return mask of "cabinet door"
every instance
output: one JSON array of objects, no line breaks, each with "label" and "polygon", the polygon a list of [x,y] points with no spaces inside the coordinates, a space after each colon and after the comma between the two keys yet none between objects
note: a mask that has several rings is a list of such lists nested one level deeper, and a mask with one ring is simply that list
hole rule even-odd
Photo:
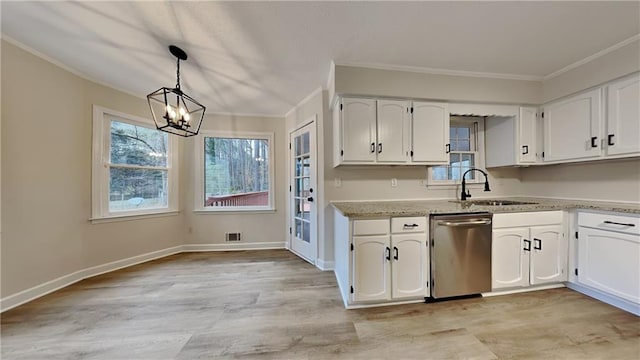
[{"label": "cabinet door", "polygon": [[530,250],[526,250],[533,246],[524,240],[529,241],[529,228],[525,227],[511,228],[497,229],[493,230],[492,247],[492,287],[494,290],[502,288],[519,287],[524,287],[529,285],[529,280]]},{"label": "cabinet door", "polygon": [[608,107],[607,130],[607,155],[614,155],[631,154],[640,155],[640,75],[636,75],[631,78],[627,78],[613,83],[608,86]]},{"label": "cabinet door", "polygon": [[530,238],[532,242],[530,276],[530,281],[531,285],[565,281],[567,280],[566,267],[567,260],[566,251],[567,244],[565,243],[561,225],[546,226],[532,227],[530,231]]},{"label": "cabinet door", "polygon": [[536,162],[536,153],[537,149],[536,145],[537,137],[536,135],[537,131],[537,108],[527,107],[521,107],[518,121],[519,121],[518,125],[519,147],[517,150],[519,154],[519,163],[532,163]]},{"label": "cabinet door", "polygon": [[397,163],[407,162],[409,158],[409,116],[410,102],[406,101],[377,100],[377,143],[376,147],[377,161],[382,163],[386,162]]},{"label": "cabinet door", "polygon": [[342,162],[375,162],[376,156],[376,101],[371,99],[343,98],[341,118],[342,141]]},{"label": "cabinet door", "polygon": [[418,102],[413,102],[413,111],[411,125],[411,135],[412,163],[445,164],[449,163],[449,155],[446,150],[446,146],[449,142],[449,117],[448,104],[444,103]]},{"label": "cabinet door", "polygon": [[429,274],[427,238],[426,233],[415,233],[413,234],[406,234],[392,235],[391,241],[392,249],[392,264],[391,268],[392,278],[392,299],[412,298],[428,296],[429,292],[428,284]]},{"label": "cabinet door", "polygon": [[387,235],[383,236],[373,236],[353,237],[353,243],[354,247],[353,256],[353,301],[390,300],[391,293],[390,288],[390,258],[391,254],[390,241],[390,237]]},{"label": "cabinet door", "polygon": [[639,304],[640,302],[640,236],[580,227],[578,243],[578,282]]},{"label": "cabinet door", "polygon": [[601,114],[601,89],[597,89],[580,94],[567,99],[549,104],[544,106],[544,161],[554,161],[593,158],[599,157],[601,153],[600,144]]}]

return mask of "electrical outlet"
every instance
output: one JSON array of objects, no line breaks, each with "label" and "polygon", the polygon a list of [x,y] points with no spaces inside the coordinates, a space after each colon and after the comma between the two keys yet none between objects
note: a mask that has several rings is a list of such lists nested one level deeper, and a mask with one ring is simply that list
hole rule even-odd
[{"label": "electrical outlet", "polygon": [[396,178],[392,178],[391,181],[391,187],[395,187],[393,188],[397,187],[398,183],[397,184],[397,180]]},{"label": "electrical outlet", "polygon": [[334,187],[338,188],[342,186],[342,182],[341,178],[337,177],[335,177],[334,180]]}]

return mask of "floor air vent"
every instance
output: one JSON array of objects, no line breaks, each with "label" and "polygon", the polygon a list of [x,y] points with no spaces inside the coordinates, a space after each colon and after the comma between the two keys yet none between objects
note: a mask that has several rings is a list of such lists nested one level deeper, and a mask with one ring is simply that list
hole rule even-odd
[{"label": "floor air vent", "polygon": [[238,233],[225,233],[225,241],[230,242],[237,242],[241,241],[241,233],[237,232]]}]

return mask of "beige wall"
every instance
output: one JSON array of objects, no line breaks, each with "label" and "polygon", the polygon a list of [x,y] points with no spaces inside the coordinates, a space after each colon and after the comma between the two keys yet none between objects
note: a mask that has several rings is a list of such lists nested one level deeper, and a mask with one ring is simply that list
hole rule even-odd
[{"label": "beige wall", "polygon": [[538,81],[511,80],[461,76],[443,75],[391,70],[385,70],[345,66],[335,66],[335,94],[350,94],[413,98],[437,100],[517,104],[540,104],[542,99],[542,84]]},{"label": "beige wall", "polygon": [[527,168],[521,170],[521,179],[525,195],[577,199],[628,202],[640,203],[640,159],[627,159],[629,160],[599,161],[577,164],[560,164]]},{"label": "beige wall", "polygon": [[640,39],[629,44],[595,59],[569,71],[565,72],[543,82],[543,102],[547,102],[586,89],[640,70]]},{"label": "beige wall", "polygon": [[186,232],[186,244],[225,244],[225,232],[242,232],[242,243],[281,242],[286,241],[286,201],[288,181],[286,174],[286,164],[288,144],[284,118],[273,118],[218,115],[206,115],[201,130],[264,132],[274,133],[274,152],[275,178],[274,190],[275,212],[261,213],[194,213],[195,205],[195,197],[194,192],[196,184],[195,173],[195,139],[189,139],[185,141],[184,154],[182,162],[186,190],[183,197]]},{"label": "beige wall", "polygon": [[92,105],[95,104],[137,116],[149,117],[146,101],[88,81],[3,41],[1,58],[3,127],[1,144],[2,168],[1,194],[2,238],[1,265],[2,281],[1,296],[4,297],[85,268],[181,244],[184,231],[182,215],[140,220],[91,225],[89,221],[91,214],[91,171]]}]

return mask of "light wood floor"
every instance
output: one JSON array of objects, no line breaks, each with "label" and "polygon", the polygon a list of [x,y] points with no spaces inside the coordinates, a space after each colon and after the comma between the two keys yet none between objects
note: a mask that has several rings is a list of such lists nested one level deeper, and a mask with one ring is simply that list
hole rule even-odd
[{"label": "light wood floor", "polygon": [[285,250],[180,254],[88,279],[2,314],[1,321],[1,359],[196,359],[201,358],[322,359],[511,359],[640,359],[640,318],[567,289],[558,289],[506,296],[351,310],[343,310],[333,273],[319,271]]}]

